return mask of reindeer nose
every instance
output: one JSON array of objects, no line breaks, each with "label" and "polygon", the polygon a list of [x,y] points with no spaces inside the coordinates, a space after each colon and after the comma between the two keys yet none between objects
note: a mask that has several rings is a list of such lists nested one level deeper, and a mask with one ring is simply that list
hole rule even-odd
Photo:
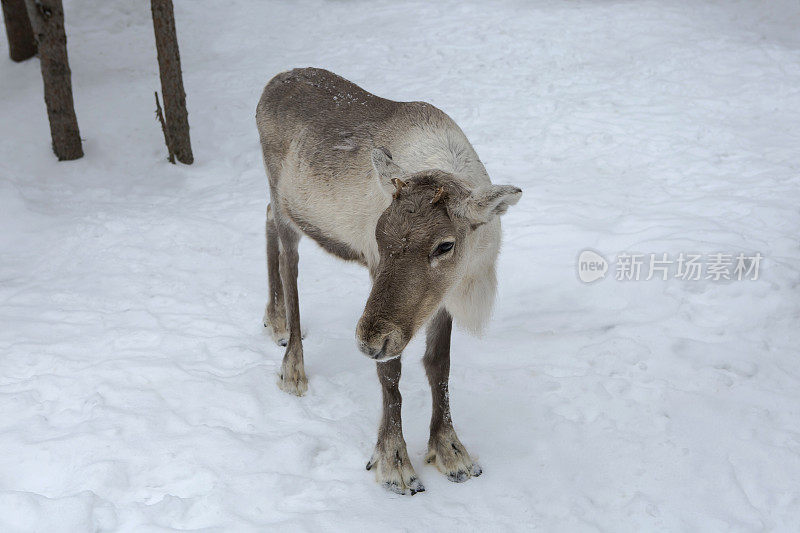
[{"label": "reindeer nose", "polygon": [[372,346],[367,343],[363,341],[359,341],[359,349],[366,355],[371,358],[376,359],[381,359],[385,355],[386,347],[389,341],[388,334],[385,338],[383,343],[379,349],[377,346]]},{"label": "reindeer nose", "polygon": [[384,321],[372,321],[362,318],[359,322],[356,331],[356,338],[360,351],[372,359],[379,360],[399,355],[398,348],[402,346],[401,338],[402,334],[398,327]]}]

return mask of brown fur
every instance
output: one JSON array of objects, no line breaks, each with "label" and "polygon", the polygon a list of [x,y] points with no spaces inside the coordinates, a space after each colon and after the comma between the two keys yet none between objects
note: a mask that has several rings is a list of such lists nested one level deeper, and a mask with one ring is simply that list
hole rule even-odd
[{"label": "brown fur", "polygon": [[[453,197],[468,195],[466,189],[455,183],[451,175],[441,171],[428,171],[415,174],[408,178],[404,187],[397,190],[394,200],[377,222],[376,237],[381,254],[381,261],[373,271],[374,283],[363,314],[356,329],[362,351],[377,359],[397,356],[415,333],[440,305],[445,292],[450,288],[457,274],[456,267],[463,251],[458,244],[469,230],[469,223],[450,214],[446,202],[431,203],[438,190],[446,183],[453,190]],[[438,260],[438,268],[430,268],[436,247],[445,238],[455,240],[457,244],[449,254]]]}]

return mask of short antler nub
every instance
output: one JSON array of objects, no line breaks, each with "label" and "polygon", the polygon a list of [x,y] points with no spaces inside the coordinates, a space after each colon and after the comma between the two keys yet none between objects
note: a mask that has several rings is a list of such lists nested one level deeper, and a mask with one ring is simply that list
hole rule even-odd
[{"label": "short antler nub", "polygon": [[437,189],[435,194],[433,198],[430,203],[432,204],[436,204],[438,202],[443,198],[445,194],[445,190],[443,186]]},{"label": "short antler nub", "polygon": [[395,187],[396,188],[393,194],[393,198],[395,199],[399,196],[401,189],[407,184],[398,178],[394,178],[391,180]]}]

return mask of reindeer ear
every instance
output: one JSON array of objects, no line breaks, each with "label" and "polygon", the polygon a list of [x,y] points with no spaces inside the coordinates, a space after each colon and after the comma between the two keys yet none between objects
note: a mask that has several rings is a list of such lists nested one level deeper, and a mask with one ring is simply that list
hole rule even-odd
[{"label": "reindeer ear", "polygon": [[488,222],[492,217],[504,214],[510,206],[518,202],[522,194],[522,190],[516,186],[506,185],[490,185],[478,186],[454,208],[456,213],[468,219],[473,223],[479,224]]},{"label": "reindeer ear", "polygon": [[392,159],[390,152],[386,147],[374,148],[371,153],[371,160],[380,184],[387,195],[392,196],[395,192],[397,188],[393,180],[398,179],[405,174],[402,168],[397,165]]}]

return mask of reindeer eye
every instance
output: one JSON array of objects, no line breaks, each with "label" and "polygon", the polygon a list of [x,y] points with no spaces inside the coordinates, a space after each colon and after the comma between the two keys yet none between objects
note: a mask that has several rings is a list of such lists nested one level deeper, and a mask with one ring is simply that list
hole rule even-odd
[{"label": "reindeer eye", "polygon": [[450,241],[446,242],[441,242],[434,252],[433,256],[435,257],[440,256],[450,251],[454,246],[454,242]]}]

